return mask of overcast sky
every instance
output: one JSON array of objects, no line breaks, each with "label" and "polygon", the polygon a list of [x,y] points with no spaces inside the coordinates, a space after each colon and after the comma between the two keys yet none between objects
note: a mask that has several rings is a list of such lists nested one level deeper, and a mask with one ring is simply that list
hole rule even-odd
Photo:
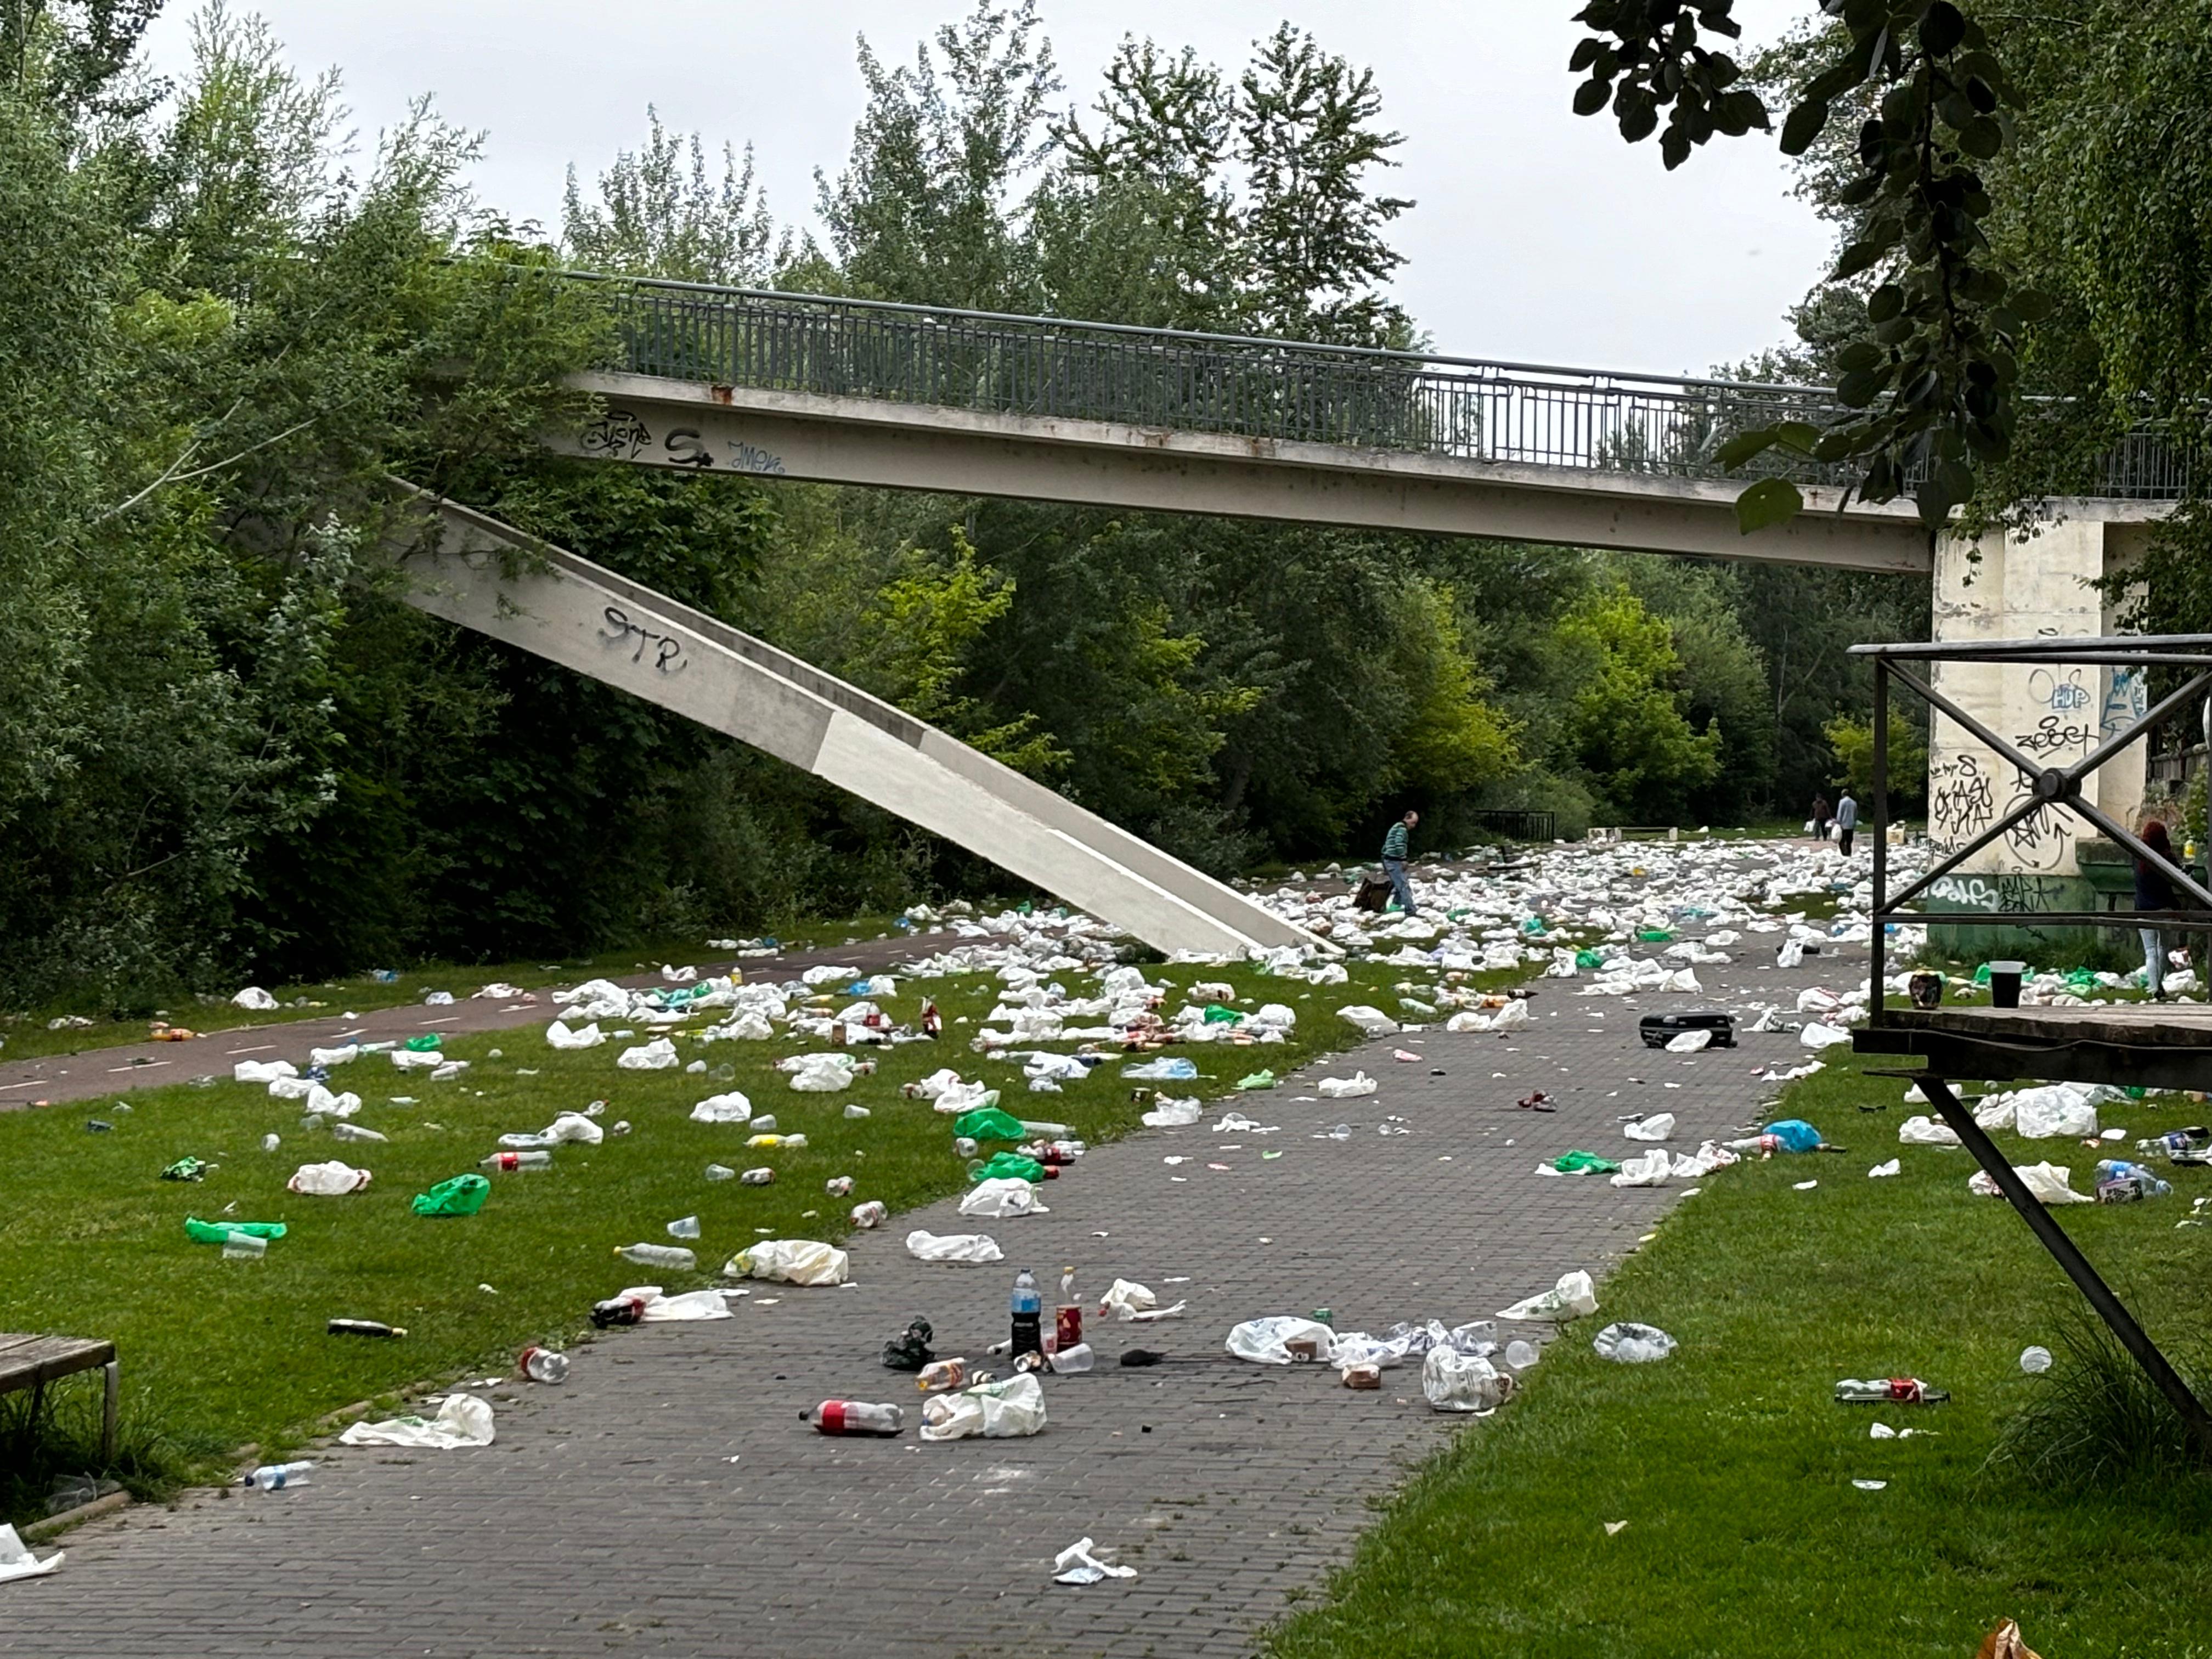
[{"label": "overcast sky", "polygon": [[[1783,338],[1782,313],[1809,287],[1829,246],[1828,231],[1794,199],[1770,137],[1715,142],[1669,176],[1653,142],[1625,147],[1607,118],[1578,120],[1569,110],[1575,0],[1046,0],[1042,9],[1070,97],[1089,102],[1101,68],[1125,32],[1189,46],[1232,70],[1284,15],[1376,73],[1388,119],[1407,136],[1387,187],[1419,202],[1395,230],[1408,260],[1396,291],[1442,352],[1527,362],[1697,374]],[[794,9],[718,0],[651,6],[546,0],[233,0],[267,18],[303,71],[337,65],[364,142],[427,91],[449,120],[488,135],[477,186],[487,204],[555,228],[565,169],[573,162],[586,182],[618,151],[640,142],[649,103],[671,127],[754,149],[778,220],[812,222],[813,168],[841,166],[863,94],[853,46],[862,32],[884,58],[909,57],[920,35],[955,15],[965,0],[814,0]],[[157,69],[183,68],[190,6],[173,0],[149,40]],[[1737,9],[1756,40],[1808,11],[1810,0],[1743,0]]]}]

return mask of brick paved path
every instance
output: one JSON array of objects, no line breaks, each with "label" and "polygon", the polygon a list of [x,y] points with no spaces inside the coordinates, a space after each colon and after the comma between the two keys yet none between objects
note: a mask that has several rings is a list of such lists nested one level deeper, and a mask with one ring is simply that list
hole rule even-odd
[{"label": "brick paved path", "polygon": [[[1616,1189],[1599,1178],[1537,1179],[1535,1161],[1578,1145],[1620,1156],[1620,1113],[1673,1109],[1678,1150],[1750,1121],[1775,1091],[1756,1072],[1802,1058],[1794,1036],[1747,1036],[1741,1048],[1684,1059],[1637,1046],[1637,1013],[1669,1006],[1793,998],[1808,983],[1841,989],[1865,974],[1863,950],[1832,951],[1792,973],[1768,968],[1775,936],[1748,935],[1732,968],[1704,968],[1705,998],[1577,998],[1577,983],[1543,982],[1532,1027],[1504,1037],[1428,1034],[1375,1044],[1323,1071],[1363,1063],[1385,1086],[1365,1100],[1298,1102],[1299,1086],[1233,1103],[1280,1133],[1214,1136],[1205,1127],[1146,1133],[1093,1153],[1048,1193],[1052,1215],[985,1225],[1046,1282],[1073,1261],[1093,1299],[1116,1273],[1192,1303],[1185,1320],[1092,1330],[1105,1368],[1047,1382],[1050,1426],[1036,1438],[945,1443],[818,1438],[799,1421],[806,1405],[831,1395],[918,1401],[910,1381],[880,1370],[875,1351],[918,1310],[936,1323],[939,1352],[975,1354],[1004,1331],[1008,1270],[920,1266],[900,1244],[908,1225],[971,1231],[941,1204],[857,1242],[854,1290],[757,1290],[730,1321],[626,1330],[579,1351],[566,1388],[495,1390],[500,1437],[490,1449],[447,1453],[336,1449],[305,1490],[131,1511],[74,1533],[59,1573],[0,1588],[0,1655],[431,1656],[537,1656],[1245,1655],[1260,1629],[1345,1559],[1376,1498],[1466,1425],[1428,1412],[1413,1369],[1387,1371],[1382,1393],[1347,1392],[1327,1368],[1277,1370],[1228,1360],[1221,1340],[1239,1319],[1330,1306],[1340,1328],[1382,1329],[1398,1318],[1482,1318],[1578,1266],[1601,1272],[1677,1200],[1675,1189]],[[1138,1578],[1072,1589],[1049,1582],[1049,1557],[1086,1533],[1139,1571]],[[1163,1346],[1194,1363],[1127,1370],[1112,1363],[1129,1346]],[[1553,1116],[1516,1111],[1513,1100],[1540,1086],[1561,1103]],[[1310,1138],[1340,1121],[1354,1127],[1349,1142]],[[1429,1063],[1394,1063],[1401,1042]],[[1376,1133],[1395,1114],[1413,1133]]]}]

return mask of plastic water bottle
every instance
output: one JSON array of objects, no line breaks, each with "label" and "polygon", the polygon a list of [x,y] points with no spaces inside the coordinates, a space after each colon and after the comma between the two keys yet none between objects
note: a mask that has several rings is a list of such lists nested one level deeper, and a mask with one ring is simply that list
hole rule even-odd
[{"label": "plastic water bottle", "polygon": [[854,1206],[850,1212],[850,1220],[854,1225],[865,1229],[872,1229],[880,1225],[887,1218],[887,1208],[880,1200],[869,1200]]},{"label": "plastic water bottle", "polygon": [[2189,1154],[2201,1154],[2212,1146],[2212,1132],[2201,1126],[2172,1130],[2155,1137],[2139,1140],[2136,1143],[2136,1152],[2144,1156],[2164,1157],[2172,1159]]},{"label": "plastic water bottle", "polygon": [[964,1358],[949,1358],[932,1362],[923,1366],[917,1375],[917,1386],[921,1392],[935,1393],[957,1389],[967,1381],[967,1366]]},{"label": "plastic water bottle", "polygon": [[683,1218],[667,1224],[666,1230],[671,1237],[681,1239],[696,1239],[701,1236],[701,1226],[699,1218],[696,1214]]},{"label": "plastic water bottle", "polygon": [[854,1176],[842,1176],[829,1179],[825,1183],[825,1192],[830,1196],[842,1196],[849,1194],[855,1184]]},{"label": "plastic water bottle", "polygon": [[1032,1272],[1025,1267],[1018,1271],[1010,1296],[1012,1353],[1042,1352],[1042,1297]]},{"label": "plastic water bottle", "polygon": [[872,1111],[866,1107],[848,1103],[843,1109],[843,1116],[848,1120],[860,1120],[869,1118]]},{"label": "plastic water bottle", "polygon": [[266,1492],[308,1484],[308,1475],[316,1465],[310,1460],[258,1467],[240,1479],[240,1484]]},{"label": "plastic water bottle", "polygon": [[711,1182],[723,1182],[736,1178],[738,1172],[724,1165],[710,1163],[705,1169],[705,1178]]},{"label": "plastic water bottle", "polygon": [[326,1322],[326,1333],[334,1335],[348,1335],[387,1339],[404,1338],[407,1334],[405,1328],[393,1327],[380,1322],[333,1317]]},{"label": "plastic water bottle", "polygon": [[890,1437],[900,1434],[903,1423],[903,1408],[896,1404],[842,1401],[826,1401],[802,1413],[802,1418],[823,1435],[842,1436],[857,1435]]},{"label": "plastic water bottle", "polygon": [[479,1168],[508,1172],[540,1171],[549,1170],[552,1164],[552,1153],[545,1150],[499,1152],[480,1160]]},{"label": "plastic water bottle", "polygon": [[696,1254],[689,1249],[647,1243],[637,1243],[615,1249],[614,1254],[638,1265],[675,1271],[691,1271],[696,1267]]},{"label": "plastic water bottle", "polygon": [[525,1348],[519,1357],[519,1370],[532,1381],[543,1384],[557,1385],[564,1382],[569,1368],[569,1360],[564,1353],[535,1346]]}]

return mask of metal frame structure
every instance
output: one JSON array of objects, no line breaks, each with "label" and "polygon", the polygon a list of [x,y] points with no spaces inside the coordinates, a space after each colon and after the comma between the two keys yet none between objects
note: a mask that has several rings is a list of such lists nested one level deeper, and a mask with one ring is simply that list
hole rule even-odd
[{"label": "metal frame structure", "polygon": [[[637,374],[756,389],[1430,453],[1484,462],[1742,482],[1771,474],[1812,484],[1845,485],[1856,475],[1775,447],[1735,472],[1720,465],[1718,450],[1735,433],[1789,419],[1825,427],[1847,414],[1823,388],[1637,374],[1394,350],[561,271],[556,280],[602,284],[619,333],[622,368]],[[2124,434],[2078,492],[2101,499],[2177,500],[2187,485],[2188,457],[2148,430]]]},{"label": "metal frame structure", "polygon": [[[2148,1083],[2172,1084],[2176,1056],[2116,1044],[2057,1044],[2041,1050],[1949,1029],[1923,1047],[1886,1007],[1887,929],[1892,923],[1936,921],[1962,927],[2016,926],[2015,914],[1928,911],[1903,908],[2014,825],[2046,809],[2073,812],[2164,873],[2196,902],[2212,911],[2212,891],[2081,795],[2082,781],[2212,690],[2212,635],[1855,646],[1849,654],[1870,659],[1875,667],[1873,769],[1873,900],[1869,1022],[1854,1044],[1862,1052],[1920,1052],[1929,1069],[1887,1074],[1913,1079],[2039,1241],[2176,1410],[2202,1452],[2212,1462],[2212,1416],[2045,1206],[2034,1197],[1951,1085],[1961,1078],[2049,1076],[2061,1065],[2094,1082],[2132,1074]],[[2028,781],[2027,795],[1986,830],[1893,897],[1887,882],[1889,698],[1893,680],[1973,735]],[[1970,662],[2196,671],[2130,727],[2068,767],[2039,765],[1902,663]],[[2206,931],[2204,912],[2124,912],[2129,925],[2168,933]],[[2036,921],[2055,925],[2112,926],[2113,912],[2035,912]],[[2212,1045],[2181,1055],[2198,1087],[2212,1061]]]}]

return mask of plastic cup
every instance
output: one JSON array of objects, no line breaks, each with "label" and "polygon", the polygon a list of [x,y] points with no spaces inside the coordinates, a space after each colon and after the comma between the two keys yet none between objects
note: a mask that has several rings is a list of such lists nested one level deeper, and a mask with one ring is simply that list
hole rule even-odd
[{"label": "plastic cup", "polygon": [[2020,961],[1994,961],[1990,963],[1990,984],[1992,1007],[2004,1009],[2019,1008],[2022,979],[2027,965]]}]

